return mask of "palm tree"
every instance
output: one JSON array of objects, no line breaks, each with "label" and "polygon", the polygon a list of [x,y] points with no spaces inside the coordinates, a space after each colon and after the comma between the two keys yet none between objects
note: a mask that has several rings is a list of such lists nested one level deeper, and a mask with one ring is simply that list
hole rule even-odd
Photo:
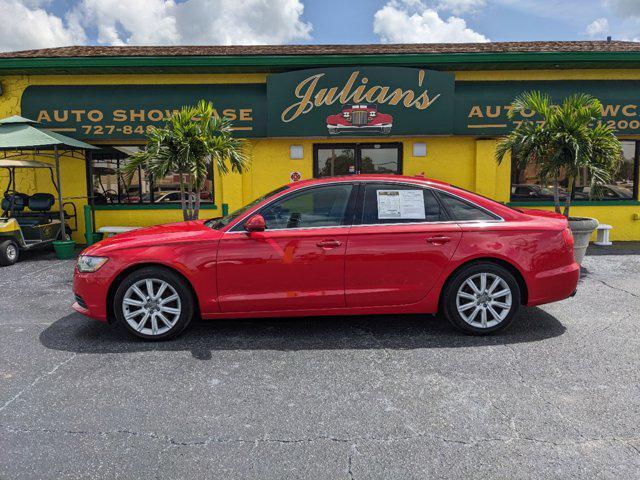
[{"label": "palm tree", "polygon": [[609,182],[619,167],[622,157],[622,147],[612,128],[602,122],[602,107],[599,100],[587,94],[576,94],[565,98],[561,104],[554,104],[548,95],[535,91],[523,93],[515,99],[509,112],[509,118],[524,113],[529,116],[532,111],[540,118],[529,121],[524,121],[497,143],[496,160],[500,164],[507,153],[511,153],[517,167],[523,169],[530,165],[537,166],[539,180],[544,183],[552,183],[554,187],[554,204],[556,213],[561,213],[559,189],[560,178],[563,174],[567,180],[568,191],[565,200],[563,215],[569,219],[571,202],[576,179],[582,172],[587,172],[591,184],[590,195],[598,196],[599,186]]},{"label": "palm tree", "polygon": [[249,161],[245,153],[245,142],[232,136],[232,123],[227,119],[216,116],[212,103],[202,100],[195,106],[185,106],[172,116],[163,128],[153,128],[147,135],[148,142],[145,148],[133,156],[124,169],[125,174],[130,182],[138,167],[142,167],[149,178],[162,178],[169,174],[177,174],[179,178],[180,197],[184,220],[198,220],[201,200],[200,194],[204,188],[208,173],[214,161],[219,175],[225,175],[232,171],[241,173],[249,167]]}]

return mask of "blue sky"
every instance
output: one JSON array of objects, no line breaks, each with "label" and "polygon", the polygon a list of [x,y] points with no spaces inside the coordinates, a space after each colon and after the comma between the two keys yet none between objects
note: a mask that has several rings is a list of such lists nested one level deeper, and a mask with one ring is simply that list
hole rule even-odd
[{"label": "blue sky", "polygon": [[[608,2],[595,0],[577,1],[551,1],[547,0],[529,1],[486,1],[484,6],[475,11],[459,14],[470,28],[494,41],[569,40],[605,39],[608,33],[618,39],[632,39],[640,36],[640,0],[632,0],[627,2],[629,9],[617,8],[618,3],[625,8],[624,2]],[[305,2],[304,19],[313,22],[313,39],[308,43],[378,43],[379,39],[372,29],[373,14],[389,2],[385,0],[315,0]],[[587,26],[599,18],[606,18],[610,28],[598,35],[590,36],[587,32]],[[627,17],[635,4],[638,17],[634,19]],[[438,2],[422,2],[428,6]],[[450,11],[441,16],[446,17]],[[340,16],[334,13],[341,12]]]},{"label": "blue sky", "polygon": [[0,18],[9,19],[0,30],[0,51],[42,48],[76,44],[109,45],[230,44],[351,43],[405,43],[605,39],[609,34],[615,39],[631,40],[640,39],[640,0],[296,0],[0,0]]}]

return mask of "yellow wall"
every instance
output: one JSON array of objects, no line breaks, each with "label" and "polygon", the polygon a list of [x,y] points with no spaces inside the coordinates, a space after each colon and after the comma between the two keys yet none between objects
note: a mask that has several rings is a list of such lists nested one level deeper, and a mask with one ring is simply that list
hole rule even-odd
[{"label": "yellow wall", "polygon": [[[181,209],[130,209],[128,210],[98,210],[95,212],[96,222],[96,230],[101,227],[110,226],[145,226],[164,223],[178,222],[183,220]],[[201,209],[200,218],[210,218],[220,216],[220,210],[208,208]]]},{"label": "yellow wall", "polygon": [[[250,171],[244,175],[249,178],[241,194],[237,192],[228,192],[228,187],[224,188],[222,201],[235,207],[238,199],[242,198],[244,203],[284,184],[290,182],[289,177],[292,171],[299,171],[305,180],[313,177],[313,144],[334,143],[335,139],[265,139],[251,141],[252,164]],[[403,174],[408,175],[416,175],[420,174],[456,184],[464,188],[475,189],[475,139],[470,137],[448,137],[410,138],[386,137],[380,142],[399,142],[403,144]],[[427,143],[427,157],[413,157],[413,142]],[[304,159],[294,160],[289,159],[289,149],[291,145],[301,145],[303,149]],[[340,139],[346,143],[373,143],[378,139],[368,138]]]},{"label": "yellow wall", "polygon": [[[406,175],[424,174],[429,177],[449,182],[500,201],[508,201],[510,184],[510,162],[506,161],[500,166],[496,165],[493,155],[496,140],[461,136],[453,137],[418,137],[414,138],[388,137],[379,140],[387,142],[402,142],[404,150],[403,169]],[[241,175],[233,173],[223,179],[215,178],[216,205],[229,204],[230,211],[289,181],[291,171],[299,171],[304,179],[312,176],[313,143],[331,143],[335,139],[257,139],[249,142],[252,164],[250,170]],[[266,81],[266,74],[197,74],[111,75],[45,75],[0,77],[3,93],[0,97],[0,118],[20,113],[20,98],[27,85],[139,84],[216,83],[254,83]],[[475,71],[455,72],[456,80],[559,80],[596,79],[607,80],[640,79],[640,70],[523,70],[519,71]],[[599,206],[573,207],[572,215],[594,216],[598,221],[615,226],[610,237],[615,240],[640,240],[640,221],[632,219],[640,214],[640,206]],[[129,210],[101,210],[96,212],[96,228],[109,225],[138,226],[181,220],[181,210],[162,209],[158,210],[133,209]],[[79,242],[84,242],[83,206],[86,202],[85,162],[72,159],[62,159],[62,180],[64,196],[73,198],[78,207],[79,231],[73,238]],[[47,173],[22,172],[18,178],[19,190],[29,193],[37,191],[52,191]],[[427,157],[417,158],[412,156],[413,142],[426,142]],[[304,159],[294,161],[289,158],[290,145],[303,145]],[[202,218],[219,215],[222,211],[209,209],[202,212]],[[372,138],[350,139],[340,139],[347,142],[371,142],[377,140]],[[0,188],[6,188],[6,176],[0,172]]]}]

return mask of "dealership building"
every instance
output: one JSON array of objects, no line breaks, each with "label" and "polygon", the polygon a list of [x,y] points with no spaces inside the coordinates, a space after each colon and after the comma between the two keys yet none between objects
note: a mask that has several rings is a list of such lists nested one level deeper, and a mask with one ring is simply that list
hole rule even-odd
[{"label": "dealership building", "polygon": [[[640,151],[640,43],[612,41],[586,42],[303,46],[69,47],[0,53],[0,119],[15,114],[39,121],[41,126],[100,147],[85,158],[64,158],[61,173],[66,200],[75,204],[80,215],[75,240],[84,242],[83,206],[91,203],[95,212],[95,227],[148,225],[181,219],[177,178],[147,179],[140,171],[128,184],[120,170],[145,142],[145,133],[153,126],[161,126],[175,110],[203,99],[211,101],[219,115],[231,119],[236,135],[246,139],[251,162],[249,171],[222,177],[212,170],[204,192],[202,217],[216,217],[288,182],[315,177],[375,173],[422,175],[444,181],[515,206],[553,208],[548,185],[538,185],[534,169],[517,170],[507,161],[498,166],[494,155],[497,140],[519,122],[536,118],[532,111],[511,119],[508,114],[512,100],[523,91],[540,90],[559,100],[574,92],[587,92],[602,100],[604,122],[614,127],[623,144],[623,164],[600,198],[590,198],[587,173],[578,179],[572,215],[593,217],[612,226],[612,240],[640,240],[640,203],[638,197],[638,174]],[[19,171],[16,189],[28,193],[51,190],[50,178],[40,171]],[[6,173],[0,173],[0,189],[7,187]]]}]

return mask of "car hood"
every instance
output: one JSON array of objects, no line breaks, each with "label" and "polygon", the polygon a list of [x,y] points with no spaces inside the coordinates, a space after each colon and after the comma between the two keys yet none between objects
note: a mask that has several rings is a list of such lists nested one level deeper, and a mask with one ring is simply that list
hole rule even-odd
[{"label": "car hood", "polygon": [[92,255],[103,255],[109,252],[125,249],[152,246],[199,241],[209,241],[214,240],[220,237],[221,232],[210,228],[204,225],[205,220],[198,220],[196,221],[190,221],[165,224],[142,228],[119,234],[100,241],[84,250],[81,254]]}]

